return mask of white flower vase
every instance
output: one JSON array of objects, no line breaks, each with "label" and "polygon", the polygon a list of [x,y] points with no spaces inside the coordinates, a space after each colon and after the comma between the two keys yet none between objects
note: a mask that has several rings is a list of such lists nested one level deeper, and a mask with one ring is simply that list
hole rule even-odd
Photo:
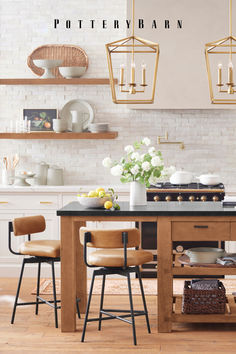
[{"label": "white flower vase", "polygon": [[147,205],[146,186],[140,182],[134,181],[130,183],[130,205],[133,206],[138,206]]}]

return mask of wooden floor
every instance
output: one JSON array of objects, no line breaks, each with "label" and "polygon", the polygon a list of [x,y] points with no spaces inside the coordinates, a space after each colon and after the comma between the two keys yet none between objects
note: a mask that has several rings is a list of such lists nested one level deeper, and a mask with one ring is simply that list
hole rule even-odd
[{"label": "wooden floor", "polygon": [[[54,322],[53,310],[45,305],[41,305],[38,317],[34,315],[34,309],[30,306],[17,309],[15,324],[11,326],[10,321],[12,308],[12,304],[4,301],[6,295],[15,295],[17,279],[0,279],[0,353],[30,353],[34,354],[41,353],[114,353],[182,353],[236,353],[236,325],[228,324],[175,324],[172,333],[166,334],[158,334],[156,320],[156,298],[153,296],[146,297],[150,315],[152,334],[148,334],[145,325],[145,320],[142,316],[136,318],[138,346],[134,347],[132,343],[132,329],[130,325],[116,320],[107,321],[103,322],[103,327],[101,332],[97,331],[97,323],[89,323],[84,344],[80,342],[81,335],[81,331],[83,320],[79,320],[77,324],[78,331],[74,333],[61,333],[59,329],[55,329]],[[109,295],[105,300],[105,306],[122,308],[128,308],[128,298],[123,295]],[[29,294],[35,285],[33,279],[25,279],[23,283],[23,290],[20,297],[25,300],[29,300],[34,298]],[[97,315],[99,296],[95,295],[92,302],[91,315]],[[134,296],[134,301],[136,309],[141,309],[141,300],[139,296]]]}]

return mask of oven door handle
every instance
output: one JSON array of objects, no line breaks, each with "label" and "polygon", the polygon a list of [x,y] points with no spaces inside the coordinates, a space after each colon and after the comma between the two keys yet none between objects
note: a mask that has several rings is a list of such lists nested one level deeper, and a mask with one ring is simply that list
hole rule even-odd
[{"label": "oven door handle", "polygon": [[201,229],[207,229],[208,227],[208,225],[194,225],[194,228]]}]

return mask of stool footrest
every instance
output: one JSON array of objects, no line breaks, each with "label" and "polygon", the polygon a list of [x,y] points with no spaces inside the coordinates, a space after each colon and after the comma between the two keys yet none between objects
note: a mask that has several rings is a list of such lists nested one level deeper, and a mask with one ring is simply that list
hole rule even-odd
[{"label": "stool footrest", "polygon": [[[130,324],[132,324],[132,322],[125,319],[125,318],[130,317],[131,317],[131,314],[129,310],[110,309],[103,309],[99,312],[109,317],[95,318],[87,319],[87,322],[92,322],[101,320],[102,321],[104,320],[117,319],[121,320]],[[147,312],[143,311],[134,310],[133,316],[142,316],[147,314],[145,313]],[[114,315],[111,313],[110,312],[118,313],[122,312],[127,314],[120,315],[118,316]]]},{"label": "stool footrest", "polygon": [[[50,304],[55,302],[53,300],[47,301],[39,297],[38,298],[42,301],[38,302],[39,305],[40,304],[48,304],[50,306],[55,307]],[[37,303],[37,302],[25,302],[23,303],[17,303],[16,306],[32,305],[36,305]],[[55,301],[58,303],[62,301],[60,300]],[[59,308],[58,306],[57,308]]]}]

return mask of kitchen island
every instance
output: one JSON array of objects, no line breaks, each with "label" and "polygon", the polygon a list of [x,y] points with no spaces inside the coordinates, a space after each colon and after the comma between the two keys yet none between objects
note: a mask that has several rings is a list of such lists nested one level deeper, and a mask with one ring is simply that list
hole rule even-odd
[{"label": "kitchen island", "polygon": [[85,311],[87,295],[86,270],[83,260],[83,249],[79,242],[79,227],[86,225],[86,221],[146,221],[157,222],[158,245],[157,249],[158,253],[158,332],[172,332],[172,322],[236,322],[236,314],[233,307],[231,312],[221,315],[185,315],[172,310],[178,306],[173,305],[173,274],[183,274],[193,275],[198,274],[209,275],[236,274],[236,268],[204,268],[186,267],[177,267],[173,266],[172,242],[181,240],[194,241],[214,240],[219,241],[236,241],[236,208],[223,208],[221,202],[206,202],[202,203],[194,202],[148,202],[147,206],[130,207],[129,202],[121,202],[119,211],[99,209],[86,209],[77,202],[72,202],[56,212],[61,218],[61,299],[62,303],[61,324],[62,332],[76,331],[75,300],[78,296],[81,300],[81,312]]}]

